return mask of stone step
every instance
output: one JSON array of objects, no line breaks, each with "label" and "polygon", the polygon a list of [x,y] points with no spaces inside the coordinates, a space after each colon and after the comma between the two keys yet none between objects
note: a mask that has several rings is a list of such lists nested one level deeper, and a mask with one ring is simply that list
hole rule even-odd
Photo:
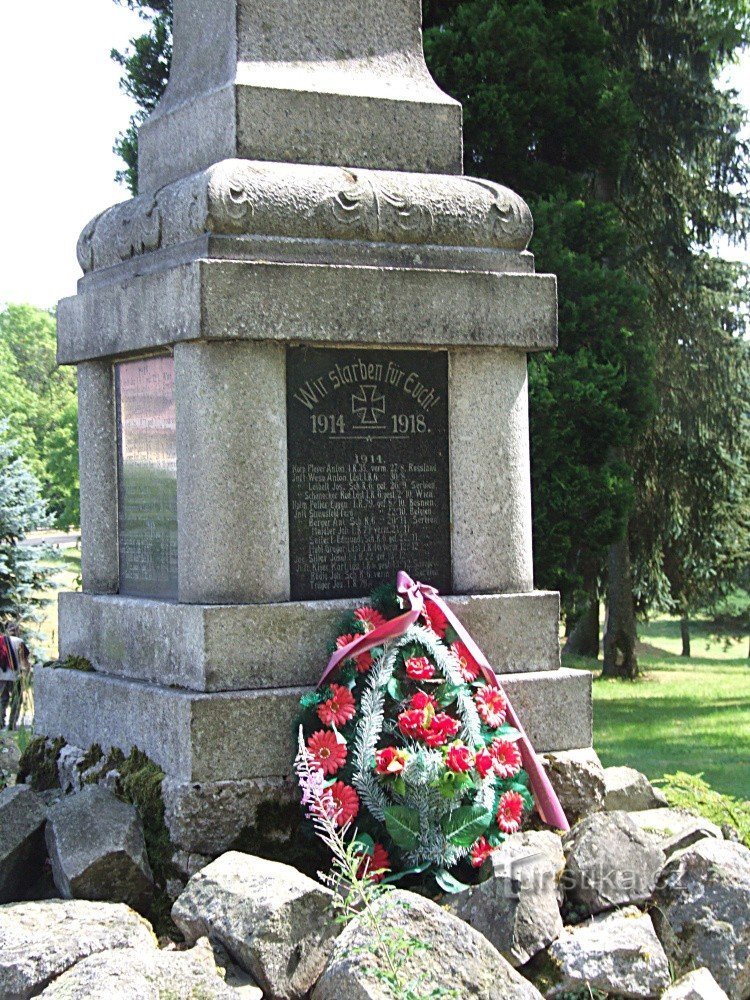
[{"label": "stone step", "polygon": [[[358,603],[350,600],[319,601],[256,605],[186,605],[117,596],[64,593],[59,598],[60,657],[83,656],[104,673],[199,691],[234,691],[316,684],[325,668],[326,651],[344,614]],[[558,617],[560,597],[554,592],[448,597],[449,604],[499,673],[554,670],[559,667]]]},{"label": "stone step", "polygon": [[[44,668],[37,671],[35,685],[37,704],[36,732],[52,737],[60,736],[83,749],[97,742],[104,747],[118,746],[126,753],[135,745],[157,763],[170,777],[186,781],[214,781],[288,776],[295,753],[295,723],[300,698],[306,687],[212,693],[199,693],[79,670]],[[592,739],[591,674],[587,671],[563,669],[502,675],[502,683],[535,747],[542,752],[590,747]]]}]

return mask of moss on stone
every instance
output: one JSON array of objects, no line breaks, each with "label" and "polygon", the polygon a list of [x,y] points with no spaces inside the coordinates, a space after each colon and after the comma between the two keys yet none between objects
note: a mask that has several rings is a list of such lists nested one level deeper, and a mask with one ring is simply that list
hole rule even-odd
[{"label": "moss on stone", "polygon": [[20,758],[17,780],[19,784],[29,782],[34,791],[41,792],[59,787],[57,768],[57,761],[66,741],[61,738],[50,740],[46,737],[40,736],[33,739],[26,748]]},{"label": "moss on stone", "polygon": [[62,660],[55,661],[50,665],[54,669],[64,669],[75,670],[83,672],[94,672],[94,668],[91,662],[84,657],[72,655]]},{"label": "moss on stone", "polygon": [[99,763],[103,759],[104,755],[102,748],[99,744],[94,744],[85,752],[84,756],[78,766],[79,773],[82,774]]}]

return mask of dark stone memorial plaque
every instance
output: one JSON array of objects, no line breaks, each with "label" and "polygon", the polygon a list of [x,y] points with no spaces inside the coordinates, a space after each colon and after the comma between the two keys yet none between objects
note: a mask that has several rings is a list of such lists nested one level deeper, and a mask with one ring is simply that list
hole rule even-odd
[{"label": "dark stone memorial plaque", "polygon": [[449,594],[451,585],[448,434],[448,360],[446,352],[296,348],[287,351],[287,392],[291,593],[293,600],[364,596],[380,584],[394,580],[399,568]]},{"label": "dark stone memorial plaque", "polygon": [[120,592],[128,595],[168,599],[177,597],[177,517],[174,364],[172,357],[157,357],[116,365],[118,424]]}]

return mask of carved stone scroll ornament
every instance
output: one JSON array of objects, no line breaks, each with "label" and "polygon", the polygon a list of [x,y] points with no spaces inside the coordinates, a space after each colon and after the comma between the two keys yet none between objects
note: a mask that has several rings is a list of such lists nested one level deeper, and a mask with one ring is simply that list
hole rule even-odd
[{"label": "carved stone scroll ornament", "polygon": [[512,191],[494,183],[454,175],[403,173],[296,164],[229,160],[161,189],[156,195],[142,196],[105,212],[86,227],[79,242],[79,260],[84,272],[107,267],[163,247],[174,246],[205,234],[252,236],[309,240],[352,240],[373,243],[524,251],[534,230],[531,215],[524,201]]}]

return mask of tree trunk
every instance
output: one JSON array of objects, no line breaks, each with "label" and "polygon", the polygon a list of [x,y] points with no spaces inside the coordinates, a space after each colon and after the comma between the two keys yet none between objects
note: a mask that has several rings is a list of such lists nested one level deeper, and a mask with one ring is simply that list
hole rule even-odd
[{"label": "tree trunk", "polygon": [[634,679],[639,672],[635,648],[637,636],[628,538],[626,534],[623,540],[611,546],[608,555],[608,583],[607,608],[603,646],[603,663],[602,676]]},{"label": "tree trunk", "polygon": [[681,656],[688,658],[692,657],[691,656],[690,631],[689,628],[689,619],[687,615],[682,615],[680,622],[680,630],[682,645]]},{"label": "tree trunk", "polygon": [[564,653],[596,658],[599,654],[599,622],[600,604],[595,584],[584,611],[571,631],[564,647]]}]

